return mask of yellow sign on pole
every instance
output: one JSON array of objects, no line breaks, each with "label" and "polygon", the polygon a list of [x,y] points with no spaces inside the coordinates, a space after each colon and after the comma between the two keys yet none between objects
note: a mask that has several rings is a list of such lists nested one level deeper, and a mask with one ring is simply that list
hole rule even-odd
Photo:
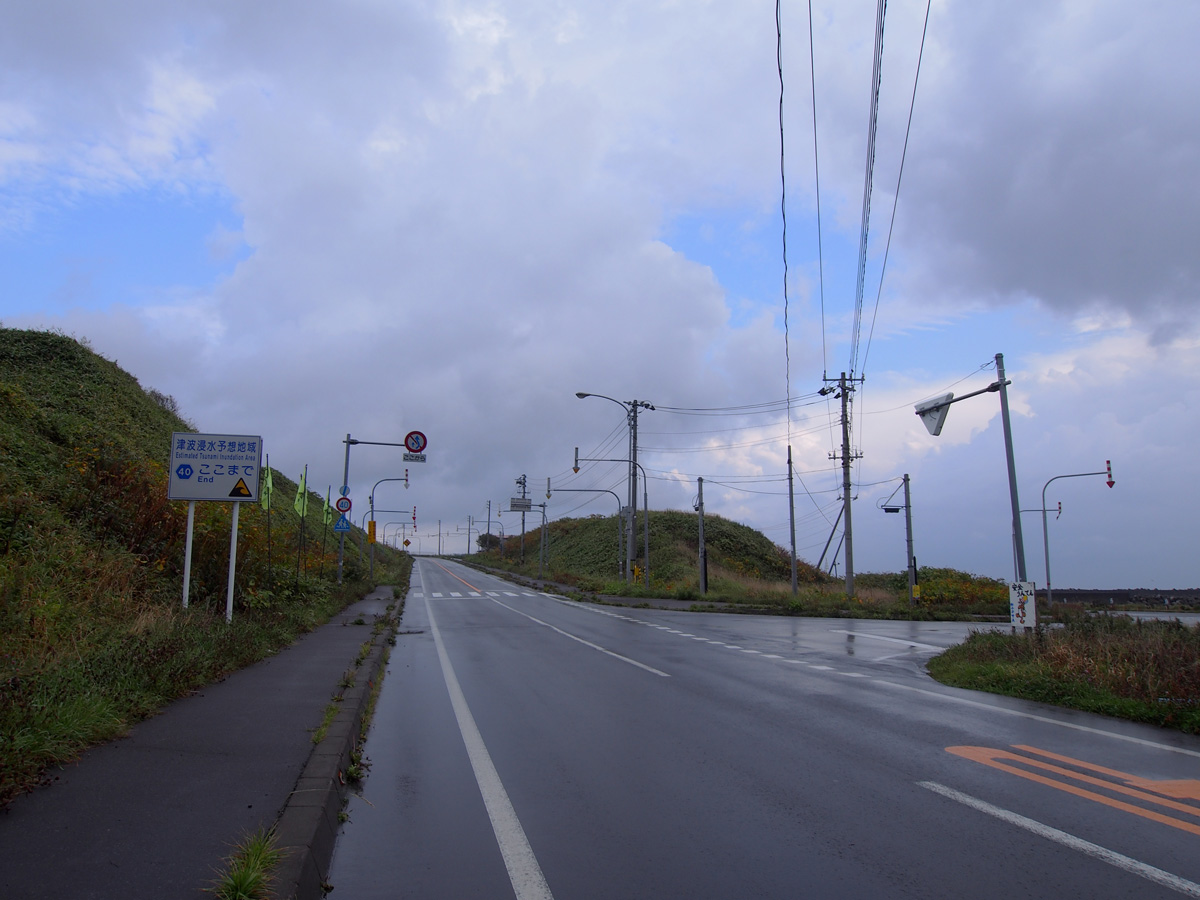
[{"label": "yellow sign on pole", "polygon": [[376,543],[376,522],[373,520],[369,520],[368,525],[368,542],[372,544]]}]

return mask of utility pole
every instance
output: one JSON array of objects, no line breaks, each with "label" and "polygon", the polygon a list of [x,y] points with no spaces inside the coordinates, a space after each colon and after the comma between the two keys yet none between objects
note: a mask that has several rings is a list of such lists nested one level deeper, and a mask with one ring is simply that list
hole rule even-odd
[{"label": "utility pole", "polygon": [[707,561],[704,534],[703,478],[698,476],[698,497],[696,507],[698,514],[698,548],[699,582],[701,595],[707,593]]},{"label": "utility pole", "polygon": [[1024,545],[1020,514],[1007,390],[1008,382],[1005,377],[1002,353],[996,353],[995,358],[1000,397],[1010,491],[1013,524],[1014,550],[1016,558],[1017,580],[1022,583],[1027,581]]},{"label": "utility pole", "polygon": [[788,476],[789,498],[789,523],[791,558],[791,591],[793,596],[797,596],[798,588],[795,528],[794,493],[794,471],[792,457],[792,446],[788,444]]},{"label": "utility pole", "polygon": [[[521,516],[521,563],[524,564],[525,560],[525,513],[522,509]],[[527,479],[525,474],[516,479],[516,483],[521,489],[521,495],[522,499],[526,499],[527,495]]]},{"label": "utility pole", "polygon": [[633,566],[637,556],[637,464],[637,427],[639,402],[635,399],[629,404],[630,432],[630,504],[631,513],[629,531],[629,572],[632,579]]},{"label": "utility pole", "polygon": [[[850,395],[855,389],[853,384],[857,381],[861,383],[862,379],[848,378],[843,371],[837,381],[838,396],[841,400],[842,445],[840,456],[843,472],[843,506],[846,583],[846,596],[852,598],[854,594],[853,543],[851,501],[852,497],[851,463],[854,459],[861,458],[861,454],[852,453],[850,445]],[[829,455],[831,459],[839,458],[837,453]]]},{"label": "utility pole", "polygon": [[916,564],[913,549],[913,537],[911,512],[910,479],[909,473],[905,473],[903,479],[906,521],[906,532],[908,583],[909,605],[915,604]]}]

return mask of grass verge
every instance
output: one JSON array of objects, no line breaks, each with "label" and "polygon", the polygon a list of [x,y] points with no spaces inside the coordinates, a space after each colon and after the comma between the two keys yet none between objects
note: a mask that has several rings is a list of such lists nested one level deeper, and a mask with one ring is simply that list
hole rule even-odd
[{"label": "grass verge", "polygon": [[966,641],[929,661],[928,670],[938,681],[953,686],[992,692],[1200,734],[1200,625],[1187,627],[1176,621],[1137,621],[1127,616],[1075,616],[1059,628],[1041,628],[1031,633],[974,632]]}]

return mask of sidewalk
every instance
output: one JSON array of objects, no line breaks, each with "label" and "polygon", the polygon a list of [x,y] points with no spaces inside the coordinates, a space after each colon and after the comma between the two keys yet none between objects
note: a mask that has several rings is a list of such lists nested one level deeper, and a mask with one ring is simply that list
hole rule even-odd
[{"label": "sidewalk", "polygon": [[329,860],[342,795],[336,773],[345,766],[369,687],[378,672],[388,633],[374,636],[371,653],[359,668],[356,686],[346,691],[338,716],[321,745],[312,744],[312,733],[364,642],[372,640],[372,624],[393,600],[391,587],[382,587],[281,652],[169,706],[162,713],[135,726],[127,737],[96,748],[57,774],[58,782],[17,799],[0,816],[0,896],[8,900],[116,898],[181,898],[201,900],[236,842],[257,829],[279,823],[281,844],[290,850],[275,887],[278,897],[317,897]]}]

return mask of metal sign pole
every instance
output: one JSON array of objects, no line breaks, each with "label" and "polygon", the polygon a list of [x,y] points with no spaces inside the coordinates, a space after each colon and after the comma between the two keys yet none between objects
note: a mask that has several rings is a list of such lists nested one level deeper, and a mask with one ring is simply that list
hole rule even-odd
[{"label": "metal sign pole", "polygon": [[226,622],[231,624],[233,609],[233,599],[238,533],[238,524],[240,503],[234,502],[233,506],[230,547],[230,555],[226,607]]},{"label": "metal sign pole", "polygon": [[186,530],[182,598],[182,608],[187,609],[189,605],[191,563],[194,529],[194,523],[195,501],[191,499],[188,503]]}]

